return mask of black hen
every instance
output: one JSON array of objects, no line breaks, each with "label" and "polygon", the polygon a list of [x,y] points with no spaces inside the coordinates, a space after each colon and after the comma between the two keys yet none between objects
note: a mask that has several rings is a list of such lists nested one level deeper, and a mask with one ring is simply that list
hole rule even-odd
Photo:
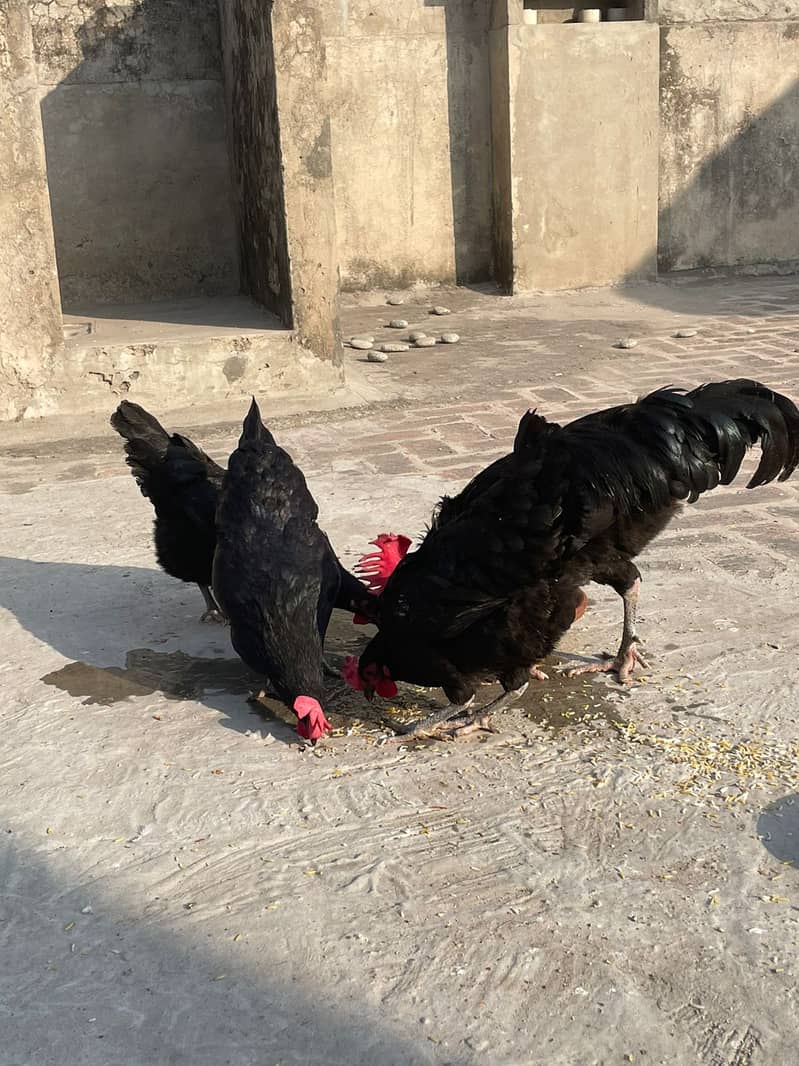
[{"label": "black hen", "polygon": [[373,692],[376,680],[387,677],[442,687],[453,705],[437,717],[450,716],[473,699],[477,680],[497,677],[508,694],[525,685],[530,665],[553,649],[572,621],[582,585],[591,580],[612,586],[624,599],[624,627],[619,653],[611,665],[625,681],[637,660],[635,614],[641,575],[631,560],[671,521],[683,501],[694,502],[702,493],[733,480],[749,447],[759,441],[763,454],[748,487],[788,478],[799,462],[799,411],[791,400],[754,381],[738,380],[710,384],[694,390],[661,389],[635,403],[592,414],[561,428],[530,411],[522,418],[512,453],[483,470],[456,498],[444,500],[420,549],[407,555],[389,579],[378,604],[380,631],[360,657],[358,686]]},{"label": "black hen", "polygon": [[[330,728],[323,710],[323,644],[331,613],[342,593],[342,570],[327,538],[317,525],[318,508],[301,472],[262,423],[258,406],[253,398],[236,451],[231,455],[217,510],[217,544],[213,568],[213,593],[230,621],[232,646],[248,667],[268,679],[282,701],[297,714],[299,735],[314,742]],[[362,595],[366,592],[354,577]]]},{"label": "black hen", "polygon": [[[198,584],[208,607],[201,620],[224,621],[210,588],[216,539],[215,520],[218,499],[225,471],[189,439],[179,434],[169,434],[154,417],[138,405],[124,400],[111,417],[111,425],[124,438],[127,461],[144,496],[151,500],[156,512],[154,534],[157,559],[163,570],[177,579]],[[372,618],[375,598],[357,578],[340,566],[337,559],[340,575],[340,589],[335,607]]]},{"label": "black hen", "polygon": [[157,558],[160,566],[174,578],[199,585],[207,606],[201,620],[223,620],[210,590],[215,538],[214,522],[218,495],[225,471],[190,440],[178,434],[169,434],[154,417],[137,404],[123,401],[111,417],[111,425],[125,440],[126,460],[144,496],[149,498],[155,510],[154,539]]}]

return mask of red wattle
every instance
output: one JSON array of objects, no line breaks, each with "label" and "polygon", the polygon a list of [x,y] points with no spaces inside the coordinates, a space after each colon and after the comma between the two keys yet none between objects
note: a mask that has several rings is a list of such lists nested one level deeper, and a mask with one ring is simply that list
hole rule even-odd
[{"label": "red wattle", "polygon": [[333,728],[327,719],[318,701],[312,697],[300,696],[295,699],[293,708],[298,718],[297,732],[302,738],[315,741]]}]

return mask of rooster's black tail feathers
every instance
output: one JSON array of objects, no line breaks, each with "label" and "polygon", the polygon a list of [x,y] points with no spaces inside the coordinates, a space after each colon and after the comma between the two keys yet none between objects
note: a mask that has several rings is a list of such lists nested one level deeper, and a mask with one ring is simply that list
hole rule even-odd
[{"label": "rooster's black tail feathers", "polygon": [[719,467],[721,483],[729,484],[738,473],[747,449],[756,443],[760,442],[761,454],[759,465],[748,483],[750,489],[777,479],[783,481],[790,477],[799,462],[799,410],[790,399],[755,381],[739,379],[704,385],[688,393],[694,414],[707,426],[707,443],[714,448]]}]

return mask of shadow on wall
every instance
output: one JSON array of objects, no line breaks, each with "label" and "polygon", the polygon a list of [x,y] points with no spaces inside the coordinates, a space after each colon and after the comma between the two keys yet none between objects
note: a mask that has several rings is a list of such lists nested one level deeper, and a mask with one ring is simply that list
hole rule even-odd
[{"label": "shadow on wall", "polygon": [[65,3],[53,16],[51,7],[31,10],[40,84],[47,89],[41,107],[62,302],[67,312],[77,303],[130,302],[238,292],[237,253],[225,124],[217,0],[137,0],[131,5]]},{"label": "shadow on wall", "polygon": [[[658,264],[663,283],[692,279],[694,271],[748,274],[791,273],[799,272],[799,81],[761,113],[751,117],[727,138],[723,126],[732,120],[723,112],[719,92],[690,95],[682,83],[668,96],[661,110],[661,184],[658,223]],[[742,307],[739,293],[720,293],[716,314],[769,314],[791,310],[784,300],[758,301]],[[640,301],[669,309],[674,303],[666,285],[640,286]],[[663,68],[676,85],[680,70],[669,71],[669,50],[664,51]],[[723,139],[723,144],[709,155],[708,145]]]},{"label": "shadow on wall", "polygon": [[[488,38],[490,5],[474,0],[424,0],[424,7],[444,7],[447,57],[447,93],[449,117],[449,145],[456,281],[459,286],[490,281],[492,277],[492,188],[490,130],[490,84]],[[476,36],[480,44],[478,50],[470,46]],[[474,136],[478,131],[486,131],[484,140]]]},{"label": "shadow on wall", "polygon": [[[663,275],[711,269],[758,273],[799,271],[799,83],[793,82],[775,100],[775,85],[785,84],[799,34],[799,24],[777,23],[761,25],[731,23],[712,28],[709,52],[703,29],[692,26],[663,30],[661,40],[661,142],[658,264]],[[457,281],[461,284],[483,280],[497,270],[491,262],[491,149],[466,134],[480,127],[484,108],[486,129],[490,129],[490,78],[486,70],[474,73],[475,54],[487,65],[489,22],[486,7],[469,0],[423,0],[426,7],[444,7],[446,23],[450,163]],[[753,62],[736,66],[730,81],[727,56],[747,41],[739,34],[752,32]],[[641,286],[641,300],[672,309],[675,297],[657,286]],[[629,272],[630,284],[652,272],[648,258]],[[760,113],[753,113],[752,101],[761,102]],[[480,40],[479,51],[466,44]],[[729,307],[730,315],[739,312],[737,304]],[[535,181],[533,174],[516,176]],[[487,226],[478,225],[482,212]]]}]

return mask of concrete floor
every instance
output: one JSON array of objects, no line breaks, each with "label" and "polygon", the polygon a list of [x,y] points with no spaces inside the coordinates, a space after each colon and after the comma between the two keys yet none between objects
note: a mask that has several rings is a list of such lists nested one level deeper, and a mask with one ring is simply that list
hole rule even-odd
[{"label": "concrete floor", "polygon": [[[160,574],[152,558],[150,509],[125,469],[118,441],[97,422],[4,427],[0,434],[0,625],[4,742],[0,756],[0,926],[1,1064],[319,1066],[613,1066],[630,1062],[680,1066],[795,1066],[799,929],[799,732],[797,728],[799,481],[748,491],[737,486],[710,494],[687,512],[643,557],[642,630],[653,668],[629,690],[602,679],[537,683],[500,723],[502,733],[452,745],[378,746],[378,729],[356,696],[333,705],[337,733],[313,754],[301,752],[279,709],[255,716],[243,698],[251,679],[232,653],[225,630],[199,624],[200,594]],[[561,421],[663,384],[748,375],[799,398],[799,279],[742,280],[506,301],[470,291],[435,295],[462,344],[402,353],[377,366],[348,349],[349,406],[323,414],[274,404],[272,425],[305,470],[335,547],[349,564],[383,528],[419,533],[435,500],[509,447],[518,417],[530,405]],[[590,655],[617,642],[621,611],[613,594],[590,586],[591,607],[565,639],[562,655]],[[156,412],[226,459],[244,414],[239,404],[174,413]],[[395,310],[373,299],[357,301],[344,314],[348,335],[402,315],[414,324],[430,321],[427,294]],[[366,634],[340,618],[329,636],[331,658],[358,649]],[[395,705],[411,714],[441,697],[404,687]],[[633,335],[633,350],[614,349],[615,339]]]},{"label": "concrete floor", "polygon": [[67,342],[80,345],[89,343],[109,346],[197,339],[205,336],[228,337],[283,330],[277,317],[244,296],[231,296],[119,305],[113,304],[94,304],[68,308],[64,314],[64,331]]}]

